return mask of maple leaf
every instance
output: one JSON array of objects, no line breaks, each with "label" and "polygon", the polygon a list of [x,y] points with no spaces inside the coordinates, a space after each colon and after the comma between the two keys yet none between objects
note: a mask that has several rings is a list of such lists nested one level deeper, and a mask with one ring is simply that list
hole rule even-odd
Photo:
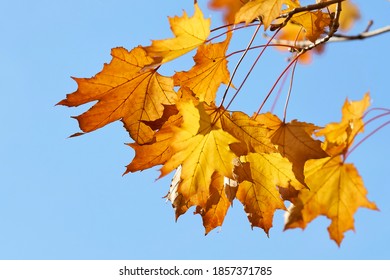
[{"label": "maple leaf", "polygon": [[202,45],[198,48],[196,55],[194,57],[195,65],[190,70],[176,73],[173,78],[176,86],[187,87],[197,96],[200,101],[204,101],[209,104],[215,100],[217,91],[221,83],[228,84],[230,79],[230,75],[227,66],[227,61],[225,56],[231,37],[231,32],[229,32],[225,41],[215,44],[211,43]]},{"label": "maple leaf", "polygon": [[305,37],[309,40],[314,43],[324,33],[326,28],[330,25],[331,21],[330,17],[328,13],[324,13],[318,10],[313,12],[313,11],[298,13],[293,16],[291,20],[294,23],[299,25],[303,27],[305,31]]},{"label": "maple leaf", "polygon": [[357,134],[364,132],[364,124],[363,117],[365,112],[370,105],[370,96],[367,92],[361,101],[352,101],[346,100],[342,108],[342,120],[338,123],[331,123],[326,125],[323,129],[319,130],[316,134],[318,136],[325,136],[323,147],[329,154],[334,155],[345,153],[353,143],[354,140]]},{"label": "maple leaf", "polygon": [[232,178],[233,162],[235,155],[229,148],[229,144],[233,143],[237,141],[233,136],[221,129],[218,125],[214,123],[210,115],[206,110],[204,102],[189,99],[177,102],[177,107],[180,113],[183,117],[183,123],[179,128],[175,128],[174,136],[172,140],[172,147],[173,155],[164,165],[161,169],[161,178],[181,165],[180,179],[176,186],[172,187],[167,197],[172,203],[175,209],[177,217],[186,212],[191,206],[196,205],[203,209],[207,208],[207,202],[210,196],[210,187],[212,175],[216,172],[225,177]]},{"label": "maple leaf", "polygon": [[271,142],[269,135],[269,129],[261,123],[256,120],[251,118],[242,112],[233,112],[232,115],[224,115],[221,119],[222,126],[224,130],[228,132],[236,138],[240,140],[240,142],[231,144],[231,149],[238,155],[245,155],[250,152],[269,153],[277,152],[277,150]]},{"label": "maple leaf", "polygon": [[282,156],[286,157],[293,165],[293,170],[298,180],[304,184],[304,178],[303,171],[305,162],[309,159],[314,159],[323,158],[328,156],[326,152],[321,149],[321,141],[313,139],[312,135],[319,127],[309,123],[301,122],[294,120],[288,123],[283,123],[278,117],[268,113],[263,116],[261,115],[257,116],[257,117],[261,123],[273,130],[269,134],[272,143],[277,145],[278,149]]},{"label": "maple leaf", "polygon": [[133,143],[127,144],[135,150],[135,156],[131,163],[127,167],[125,174],[129,172],[141,171],[152,167],[158,165],[164,164],[173,155],[171,147],[171,143],[173,139],[174,134],[173,127],[180,126],[182,121],[182,116],[175,111],[173,108],[167,109],[172,115],[165,121],[161,127],[155,134],[153,139],[150,143],[144,144]]},{"label": "maple leaf", "polygon": [[340,156],[317,159],[313,159],[306,162],[305,169],[305,181],[310,190],[305,189],[301,190],[298,197],[299,201],[297,210],[293,208],[287,221],[285,229],[298,227],[305,228],[307,224],[320,215],[324,215],[330,219],[331,223],[328,229],[331,238],[340,246],[344,236],[344,232],[350,230],[354,230],[354,221],[353,216],[359,207],[363,207],[374,210],[378,210],[377,206],[366,198],[367,193],[361,178],[353,164],[345,164]]},{"label": "maple leaf", "polygon": [[111,53],[112,57],[112,61],[104,66],[103,70],[95,76],[91,78],[75,78],[78,85],[77,91],[67,95],[66,99],[59,102],[58,105],[73,106],[77,106],[94,101],[99,101],[87,111],[81,115],[76,117],[79,123],[80,129],[84,132],[90,132],[100,128],[114,121],[121,120],[132,138],[138,143],[142,144],[152,140],[154,132],[144,121],[152,121],[161,117],[164,110],[163,104],[171,104],[176,101],[177,95],[173,89],[173,79],[171,78],[162,76],[153,69],[143,70],[144,66],[153,62],[152,58],[148,57],[146,53],[141,47],[137,47],[130,51],[130,52],[123,48],[114,48]]},{"label": "maple leaf", "polygon": [[203,223],[205,230],[205,234],[207,234],[212,230],[217,227],[222,225],[227,212],[232,203],[233,198],[234,199],[237,186],[232,186],[225,182],[227,178],[216,172],[212,175],[210,187],[210,195],[207,201],[206,206],[204,209],[198,206],[197,206],[195,214],[200,214],[202,217]]},{"label": "maple leaf", "polygon": [[264,26],[264,30],[266,30],[272,22],[274,20],[278,17],[281,12],[284,0],[254,0],[248,2],[242,7],[240,9],[236,14],[235,23],[246,22],[244,23],[248,24],[252,22],[256,19],[260,17],[262,22]]},{"label": "maple leaf", "polygon": [[250,153],[246,156],[240,156],[240,163],[235,166],[234,172],[239,183],[240,181],[236,195],[237,199],[244,205],[244,209],[247,214],[252,227],[260,227],[268,234],[269,230],[272,226],[273,215],[276,209],[286,209],[280,194],[277,188],[287,188],[291,186],[296,189],[300,189],[304,187],[301,183],[297,181],[292,170],[292,165],[287,159],[282,157],[279,153],[272,153],[268,154],[262,153]]},{"label": "maple leaf", "polygon": [[203,44],[206,40],[210,33],[210,19],[205,19],[197,3],[194,4],[195,11],[193,17],[189,17],[185,11],[182,17],[177,17],[169,18],[171,29],[175,36],[175,38],[160,40],[153,40],[152,45],[145,48],[149,56],[155,58],[155,63],[159,64],[167,62],[185,54]]}]

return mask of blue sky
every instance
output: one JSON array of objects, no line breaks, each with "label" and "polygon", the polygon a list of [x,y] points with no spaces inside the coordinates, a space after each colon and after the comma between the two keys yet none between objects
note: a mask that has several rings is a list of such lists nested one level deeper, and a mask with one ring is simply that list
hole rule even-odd
[{"label": "blue sky", "polygon": [[[101,1],[52,1],[39,0],[35,1],[7,1],[0,6],[0,84],[2,132],[0,143],[0,259],[390,259],[390,187],[388,179],[390,127],[383,129],[357,149],[349,158],[357,167],[369,192],[368,197],[378,205],[380,212],[360,209],[355,216],[356,233],[348,232],[340,248],[327,236],[328,219],[320,218],[311,223],[305,231],[297,230],[283,231],[283,212],[277,211],[269,239],[259,228],[252,231],[239,201],[229,211],[223,227],[205,236],[200,217],[189,212],[175,221],[172,206],[161,198],[168,192],[170,177],[155,181],[159,174],[157,169],[121,176],[134,154],[124,143],[131,142],[119,121],[89,135],[69,139],[68,136],[78,131],[77,121],[69,117],[83,112],[89,106],[71,109],[54,105],[69,93],[76,90],[76,84],[69,76],[89,77],[100,71],[104,63],[111,61],[110,49],[121,45],[129,49],[139,45],[149,45],[150,40],[171,37],[167,16],[181,15],[184,8],[192,16],[194,1]],[[288,119],[297,119],[322,125],[340,119],[340,109],[346,97],[354,100],[359,99],[369,90],[375,107],[390,107],[388,76],[390,34],[359,42],[337,43],[328,46],[324,55],[318,56],[310,66],[297,67]],[[256,110],[266,92],[285,65],[285,55],[270,49],[269,54],[262,61],[233,107],[251,113]],[[362,19],[353,31],[360,32],[369,19],[374,19],[374,29],[389,24],[390,2],[383,0],[370,2],[356,0],[362,11]],[[199,1],[205,15],[212,17],[212,27],[220,25],[221,14],[206,10],[205,1]],[[173,63],[162,69],[168,74],[182,65]],[[284,101],[282,96],[275,113],[281,114]],[[230,67],[235,66],[233,57]]]}]

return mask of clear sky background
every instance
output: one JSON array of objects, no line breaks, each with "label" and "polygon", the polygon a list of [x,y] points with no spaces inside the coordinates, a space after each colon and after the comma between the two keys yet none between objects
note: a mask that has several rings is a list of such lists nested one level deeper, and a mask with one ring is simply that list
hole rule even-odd
[{"label": "clear sky background", "polygon": [[[173,209],[162,197],[168,192],[170,176],[155,182],[159,174],[157,168],[121,177],[134,152],[124,144],[131,141],[119,122],[84,136],[68,139],[69,135],[79,131],[76,120],[69,118],[82,112],[90,106],[71,109],[54,105],[69,93],[76,90],[76,84],[69,76],[90,77],[100,71],[103,65],[111,60],[110,49],[119,45],[130,49],[138,45],[150,45],[150,40],[171,37],[167,16],[182,15],[182,9],[193,15],[193,0],[137,1],[97,1],[76,0],[60,1],[38,0],[33,1],[2,1],[0,12],[0,114],[1,126],[0,149],[0,259],[390,259],[390,214],[389,151],[390,127],[381,130],[356,150],[349,158],[357,167],[369,192],[368,197],[378,205],[380,212],[360,209],[355,216],[356,232],[347,232],[340,249],[329,237],[326,229],[330,222],[324,218],[315,219],[304,231],[299,229],[283,232],[283,211],[277,211],[269,238],[259,229],[251,230],[241,204],[237,201],[229,211],[222,227],[205,236],[200,216],[192,214],[191,210],[175,222]],[[328,46],[324,55],[316,57],[311,65],[297,67],[288,118],[324,125],[329,122],[340,120],[341,107],[346,97],[355,100],[360,99],[370,89],[374,107],[390,107],[389,74],[390,33],[360,42],[336,43]],[[256,110],[275,79],[285,66],[285,55],[270,49],[255,71],[234,107],[250,114]],[[374,29],[389,24],[390,2],[383,0],[371,1],[355,0],[362,10],[362,19],[351,33],[363,31],[369,19],[374,19]],[[221,14],[206,10],[206,1],[199,1],[205,15],[212,17],[212,27],[221,25]],[[171,64],[163,67],[164,74],[173,74],[173,67],[180,68],[185,64]],[[275,112],[281,116],[287,86]],[[369,126],[369,131],[380,125],[384,120]],[[259,36],[258,44],[265,41]],[[234,57],[229,67],[234,67]]]}]

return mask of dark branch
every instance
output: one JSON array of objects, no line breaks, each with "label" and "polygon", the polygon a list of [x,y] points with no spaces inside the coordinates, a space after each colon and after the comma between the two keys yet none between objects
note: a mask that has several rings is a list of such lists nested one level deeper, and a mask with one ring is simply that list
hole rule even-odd
[{"label": "dark branch", "polygon": [[344,0],[330,0],[332,1],[323,2],[295,8],[288,12],[284,14],[282,14],[277,18],[285,18],[285,19],[282,23],[278,24],[271,25],[270,29],[271,31],[275,31],[276,29],[284,27],[291,19],[295,14],[303,12],[308,12],[310,11],[323,9],[333,4],[338,4],[341,8],[341,2],[346,1]]}]

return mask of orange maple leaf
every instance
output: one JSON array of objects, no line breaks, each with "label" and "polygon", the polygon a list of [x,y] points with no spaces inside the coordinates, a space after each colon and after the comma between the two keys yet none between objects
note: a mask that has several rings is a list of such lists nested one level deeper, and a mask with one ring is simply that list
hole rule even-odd
[{"label": "orange maple leaf", "polygon": [[210,187],[210,195],[207,201],[206,206],[204,209],[198,206],[197,207],[195,213],[202,216],[203,223],[205,230],[205,234],[207,234],[212,230],[217,227],[222,225],[229,207],[232,205],[232,200],[234,199],[237,186],[232,186],[228,184],[228,180],[217,172],[212,175]]},{"label": "orange maple leaf", "polygon": [[304,187],[296,178],[292,170],[292,164],[278,153],[272,153],[268,154],[262,153],[250,153],[246,156],[240,156],[240,162],[235,167],[234,172],[238,182],[240,182],[236,195],[237,199],[244,205],[244,209],[247,214],[252,227],[260,227],[268,234],[269,230],[272,226],[273,215],[276,209],[286,209],[280,194],[277,188],[287,188],[291,186],[296,189],[300,189]]},{"label": "orange maple leaf", "polygon": [[272,130],[269,134],[272,143],[277,145],[278,149],[282,156],[286,157],[293,165],[293,170],[298,180],[304,184],[304,178],[303,171],[305,162],[309,159],[315,159],[327,157],[327,153],[321,148],[321,141],[313,139],[312,135],[319,127],[309,123],[301,122],[294,120],[288,123],[284,123],[276,116],[275,116],[269,113],[262,115],[258,115],[257,119]]},{"label": "orange maple leaf", "polygon": [[201,45],[194,57],[195,65],[190,70],[176,73],[173,78],[176,86],[186,87],[192,91],[200,101],[204,101],[209,104],[215,100],[217,91],[221,83],[228,84],[230,79],[230,75],[227,66],[227,61],[225,56],[231,37],[231,32],[229,32],[225,41],[214,44],[212,43]]},{"label": "orange maple leaf", "polygon": [[174,109],[166,109],[172,113],[170,117],[165,121],[155,134],[153,139],[150,143],[144,144],[133,143],[127,144],[135,150],[135,156],[131,163],[127,167],[125,174],[129,172],[141,171],[155,166],[164,164],[168,159],[172,157],[173,153],[172,154],[171,144],[174,136],[173,127],[180,126],[182,121],[182,116],[176,112],[176,115]]},{"label": "orange maple leaf", "polygon": [[145,48],[149,56],[155,58],[155,63],[159,64],[167,62],[185,54],[196,48],[204,43],[210,34],[210,19],[205,19],[197,3],[195,3],[195,9],[194,16],[189,18],[185,11],[182,17],[177,17],[169,18],[171,29],[175,36],[175,38],[160,40],[153,40],[152,45]]},{"label": "orange maple leaf", "polygon": [[[180,113],[183,117],[183,124],[178,128],[174,128],[175,132],[172,141],[172,147],[173,155],[164,165],[161,169],[161,176],[164,176],[180,166],[181,166],[180,177],[176,185],[174,183],[167,197],[172,203],[175,209],[177,217],[186,212],[191,206],[195,205],[203,209],[207,209],[207,202],[210,196],[210,186],[212,179],[212,175],[216,172],[225,177],[232,178],[233,162],[235,155],[229,148],[229,144],[233,143],[237,141],[233,136],[222,130],[218,124],[213,122],[213,120],[206,110],[206,103],[189,99],[177,102],[177,107]],[[210,111],[216,111],[216,108]]]},{"label": "orange maple leaf", "polygon": [[67,95],[66,99],[59,102],[58,105],[73,106],[77,106],[94,101],[99,101],[87,111],[81,115],[76,117],[83,132],[90,132],[100,128],[114,121],[121,120],[132,138],[138,143],[142,144],[152,140],[154,133],[152,129],[143,122],[148,121],[152,121],[158,119],[162,116],[164,109],[163,104],[171,104],[176,101],[177,95],[173,88],[173,79],[171,78],[162,76],[153,69],[143,70],[144,66],[151,64],[153,61],[141,47],[137,47],[130,51],[130,52],[123,48],[114,48],[111,53],[112,57],[112,61],[104,66],[103,70],[95,76],[91,78],[74,78],[78,84],[77,91]]},{"label": "orange maple leaf", "polygon": [[309,189],[305,189],[301,190],[296,203],[298,207],[293,207],[287,220],[285,228],[287,229],[299,227],[304,229],[308,223],[320,215],[324,215],[331,220],[331,224],[328,228],[330,238],[340,245],[344,237],[344,232],[350,230],[354,230],[354,221],[353,216],[359,207],[363,207],[374,210],[378,210],[377,206],[366,198],[367,193],[361,178],[353,164],[348,164],[344,163],[341,156],[309,160],[305,166],[305,181]]}]

